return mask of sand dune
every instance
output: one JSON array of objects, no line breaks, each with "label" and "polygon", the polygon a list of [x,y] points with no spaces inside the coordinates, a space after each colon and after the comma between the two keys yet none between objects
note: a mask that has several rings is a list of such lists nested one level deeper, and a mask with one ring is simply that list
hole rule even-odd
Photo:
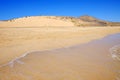
[{"label": "sand dune", "polygon": [[80,27],[87,26],[120,26],[120,23],[118,22],[110,22],[102,20],[100,20],[96,18],[89,16],[82,16],[79,18],[72,17],[60,16],[28,16],[30,17],[25,17],[13,19],[4,21],[0,21],[0,27],[54,27],[52,26],[56,27],[60,27],[63,26],[67,27],[71,27],[82,26]]},{"label": "sand dune", "polygon": [[74,26],[74,24],[72,22],[68,21],[60,20],[52,19],[45,17],[35,16],[37,17],[25,17],[11,20],[2,22],[0,22],[0,27],[40,27],[40,26],[42,27],[45,26],[43,27],[48,26]]}]

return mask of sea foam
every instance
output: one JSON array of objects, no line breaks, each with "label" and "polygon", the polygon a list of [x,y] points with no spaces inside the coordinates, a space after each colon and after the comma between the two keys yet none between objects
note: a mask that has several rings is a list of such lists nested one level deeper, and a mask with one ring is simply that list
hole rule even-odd
[{"label": "sea foam", "polygon": [[120,44],[116,45],[111,48],[110,47],[110,52],[112,56],[113,59],[119,61],[120,61]]},{"label": "sea foam", "polygon": [[34,52],[38,52],[36,51],[29,51],[25,53],[19,57],[17,57],[9,62],[5,64],[1,65],[0,66],[0,67],[9,66],[12,68],[13,66],[14,68],[14,64],[17,63],[22,64],[26,64],[19,59],[21,59],[28,55],[29,54]]},{"label": "sea foam", "polygon": [[[120,44],[116,45],[111,48],[110,47],[110,52],[112,56],[112,58],[116,61],[120,62]],[[120,80],[120,71],[117,71],[117,75],[115,79],[116,80]]]}]

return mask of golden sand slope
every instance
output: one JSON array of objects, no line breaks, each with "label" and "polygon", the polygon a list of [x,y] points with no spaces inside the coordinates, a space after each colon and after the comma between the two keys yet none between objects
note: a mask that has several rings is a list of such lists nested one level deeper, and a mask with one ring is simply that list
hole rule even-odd
[{"label": "golden sand slope", "polygon": [[[103,21],[101,22],[100,23],[98,19],[98,22],[94,17],[93,19],[89,19],[89,17],[85,17],[85,20],[83,20],[83,17],[79,18],[72,17],[58,16],[28,16],[30,17],[25,17],[13,19],[4,21],[0,21],[0,27],[54,27],[52,26],[56,27],[60,27],[62,26],[69,27],[73,26],[71,27],[75,26],[73,27],[80,26],[94,26],[92,25],[97,26],[107,26],[106,24],[108,23]],[[90,18],[92,18],[91,16]]]},{"label": "golden sand slope", "polygon": [[74,23],[70,21],[66,20],[58,19],[55,18],[55,20],[53,16],[52,18],[45,16],[32,16],[34,17],[30,16],[32,17],[26,17],[14,19],[13,20],[3,21],[0,22],[0,27],[41,27],[54,26],[58,26],[56,27],[63,26],[74,26]]},{"label": "golden sand slope", "polygon": [[59,48],[66,47],[79,44],[82,43],[88,42],[88,41],[100,38],[105,36],[109,34],[118,33],[120,32],[120,27],[105,27],[99,28],[101,27],[96,27],[88,28],[90,27],[82,28],[77,27],[71,28],[73,27],[66,28],[68,27],[56,28],[52,27],[50,28],[0,28],[0,65],[4,64],[17,57],[22,55],[23,54],[27,52],[39,50],[43,50]]},{"label": "golden sand slope", "polygon": [[93,27],[91,26],[107,26],[105,27],[110,26],[120,26],[120,22],[111,22],[98,19],[94,17],[88,16],[82,16],[77,18],[75,17],[59,16],[29,16],[25,17],[17,18],[14,19],[2,21],[0,21],[0,27],[54,27],[52,26],[57,27],[65,26],[68,27],[73,26],[71,27],[75,26],[74,27],[78,26],[80,27],[87,26],[91,27],[89,26]]}]

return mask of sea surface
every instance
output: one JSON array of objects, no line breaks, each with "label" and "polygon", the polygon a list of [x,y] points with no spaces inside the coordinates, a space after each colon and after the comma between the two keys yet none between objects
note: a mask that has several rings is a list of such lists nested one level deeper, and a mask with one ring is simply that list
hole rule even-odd
[{"label": "sea surface", "polygon": [[70,47],[66,47],[58,49],[42,51],[30,51],[19,57],[13,60],[6,64],[0,66],[0,80],[120,80],[120,33],[116,34],[113,34],[105,37],[101,39],[95,40],[92,41],[85,44],[79,44],[75,46]]}]

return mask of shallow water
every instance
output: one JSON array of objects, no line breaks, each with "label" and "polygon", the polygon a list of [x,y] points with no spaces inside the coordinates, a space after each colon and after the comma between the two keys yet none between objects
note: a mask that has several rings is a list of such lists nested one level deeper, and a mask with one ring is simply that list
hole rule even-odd
[{"label": "shallow water", "polygon": [[114,46],[111,48],[110,47],[110,52],[112,57],[114,61],[114,63],[116,66],[116,74],[117,72],[116,80],[120,80],[120,44]]},{"label": "shallow water", "polygon": [[92,41],[88,43],[65,48],[51,50],[45,51],[35,51],[26,53],[20,57],[13,60],[7,64],[3,65],[1,65],[0,70],[0,80],[120,80],[120,61],[119,63],[120,57],[120,34],[114,34],[101,39]]},{"label": "shallow water", "polygon": [[114,60],[119,61],[120,61],[120,44],[113,46],[110,50],[112,56]]}]

